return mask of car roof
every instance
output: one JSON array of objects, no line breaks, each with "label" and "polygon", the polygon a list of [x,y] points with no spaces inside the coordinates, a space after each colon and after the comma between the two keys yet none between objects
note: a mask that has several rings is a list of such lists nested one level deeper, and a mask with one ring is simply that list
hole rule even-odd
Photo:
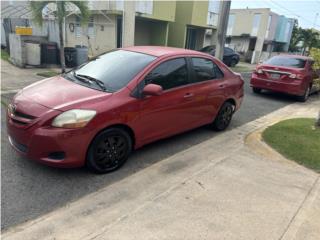
[{"label": "car roof", "polygon": [[132,51],[146,54],[158,57],[165,56],[171,56],[184,54],[197,55],[202,55],[207,56],[207,54],[203,53],[193,50],[178,48],[171,47],[155,46],[132,46],[134,47],[130,47],[120,48],[123,50]]},{"label": "car roof", "polygon": [[313,58],[311,57],[299,55],[291,54],[279,54],[281,55],[276,55],[278,56],[291,58],[295,58],[305,60],[313,60]]}]

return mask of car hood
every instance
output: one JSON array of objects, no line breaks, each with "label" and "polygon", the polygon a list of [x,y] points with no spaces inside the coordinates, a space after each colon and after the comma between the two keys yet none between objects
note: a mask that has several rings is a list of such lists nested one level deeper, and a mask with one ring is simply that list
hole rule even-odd
[{"label": "car hood", "polygon": [[51,109],[62,110],[66,110],[66,108],[77,105],[84,102],[90,102],[95,100],[99,98],[111,96],[113,94],[100,91],[83,86],[75,83],[64,78],[60,76],[56,76],[30,85],[22,90],[19,94],[28,99],[36,103]]}]

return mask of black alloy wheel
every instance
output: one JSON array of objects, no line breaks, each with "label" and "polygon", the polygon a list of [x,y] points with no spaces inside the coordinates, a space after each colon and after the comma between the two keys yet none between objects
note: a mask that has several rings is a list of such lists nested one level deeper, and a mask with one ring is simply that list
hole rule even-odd
[{"label": "black alloy wheel", "polygon": [[103,131],[96,136],[91,144],[89,149],[86,163],[88,168],[93,171],[97,173],[106,173],[114,171],[121,167],[125,163],[129,156],[132,149],[132,141],[129,135],[125,130],[118,128],[111,128]]},{"label": "black alloy wheel", "polygon": [[213,128],[218,131],[222,131],[226,129],[229,125],[231,121],[234,111],[234,105],[229,102],[225,102],[222,106],[220,110],[213,123]]}]

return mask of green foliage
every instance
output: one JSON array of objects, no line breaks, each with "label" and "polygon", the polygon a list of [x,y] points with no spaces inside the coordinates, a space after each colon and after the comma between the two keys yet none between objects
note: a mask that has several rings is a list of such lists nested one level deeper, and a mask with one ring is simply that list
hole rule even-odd
[{"label": "green foliage", "polygon": [[298,27],[298,24],[296,20],[293,27],[291,39],[289,47],[289,51],[299,51],[299,47],[297,46],[300,41],[304,44],[303,45],[302,47],[304,51],[308,48],[309,50],[313,47],[318,48],[320,48],[320,34],[317,32],[311,29],[304,29],[300,27]]},{"label": "green foliage", "polygon": [[300,33],[302,41],[303,41],[303,46],[305,50],[308,47],[310,49],[315,46],[318,45],[318,42],[320,38],[319,33],[315,32],[311,29],[301,29]]},{"label": "green foliage", "polygon": [[55,76],[59,74],[60,73],[58,73],[54,71],[47,71],[45,72],[40,72],[36,74],[39,76],[46,77],[47,78]]},{"label": "green foliage", "polygon": [[318,78],[314,79],[313,85],[314,85],[317,90],[320,90],[320,48],[312,48],[310,51],[310,55],[314,60],[313,68],[316,72],[318,74]]},{"label": "green foliage", "polygon": [[298,27],[298,22],[297,20],[295,21],[294,22],[291,38],[289,47],[289,51],[295,52],[299,50],[298,49],[297,44],[298,44],[300,40],[301,42],[301,37],[299,33],[301,31],[301,27]]},{"label": "green foliage", "polygon": [[37,24],[42,25],[43,21],[42,14],[43,9],[49,4],[56,4],[57,10],[55,14],[59,23],[63,23],[63,19],[67,14],[67,4],[71,4],[76,6],[80,11],[82,24],[85,24],[89,19],[90,15],[90,11],[88,7],[88,2],[86,1],[30,1],[30,7],[32,12],[33,18]]},{"label": "green foliage", "polygon": [[315,61],[313,65],[314,69],[316,70],[320,69],[320,48],[312,48],[310,51],[310,55],[314,60]]},{"label": "green foliage", "polygon": [[9,57],[10,57],[7,51],[1,49],[1,59],[6,60],[4,61],[9,61]]},{"label": "green foliage", "polygon": [[291,119],[280,122],[274,125],[269,127],[263,132],[262,136],[265,141],[272,147],[280,153],[290,159],[295,161],[300,164],[320,172],[320,128],[315,128],[315,119],[307,118],[299,118],[295,119]]}]

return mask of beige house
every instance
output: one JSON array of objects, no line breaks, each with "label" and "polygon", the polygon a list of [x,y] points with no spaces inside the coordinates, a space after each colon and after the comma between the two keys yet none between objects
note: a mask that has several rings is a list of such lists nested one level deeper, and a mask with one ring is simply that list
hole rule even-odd
[{"label": "beige house", "polygon": [[[91,12],[91,16],[89,22],[83,25],[81,23],[81,15],[78,9],[72,4],[68,3],[67,10],[68,14],[65,18],[63,31],[65,47],[70,47],[83,46],[88,47],[88,56],[95,56],[112,49],[130,45],[152,45],[169,46],[193,49],[199,49],[204,46],[205,32],[208,30],[215,32],[217,26],[220,2],[215,0],[197,1],[179,1],[139,0],[128,2],[121,0],[108,0],[104,1],[88,1],[88,5]],[[43,14],[45,19],[43,27],[39,27],[33,22],[31,11],[29,7],[29,1],[3,1],[1,5],[1,21],[6,22],[7,29],[1,29],[2,36],[8,36],[15,33],[15,26],[24,26],[32,28],[32,35],[46,39],[47,41],[57,43],[59,48],[59,32],[57,23],[55,19],[54,14],[57,6],[53,3],[48,5]],[[4,44],[8,42],[8,38],[3,37],[2,41]]]},{"label": "beige house", "polygon": [[248,9],[231,9],[230,12],[227,31],[226,45],[241,53],[244,59],[252,63],[256,63],[271,56],[273,52],[287,52],[291,36],[294,20],[277,14],[273,12],[268,8]]}]

